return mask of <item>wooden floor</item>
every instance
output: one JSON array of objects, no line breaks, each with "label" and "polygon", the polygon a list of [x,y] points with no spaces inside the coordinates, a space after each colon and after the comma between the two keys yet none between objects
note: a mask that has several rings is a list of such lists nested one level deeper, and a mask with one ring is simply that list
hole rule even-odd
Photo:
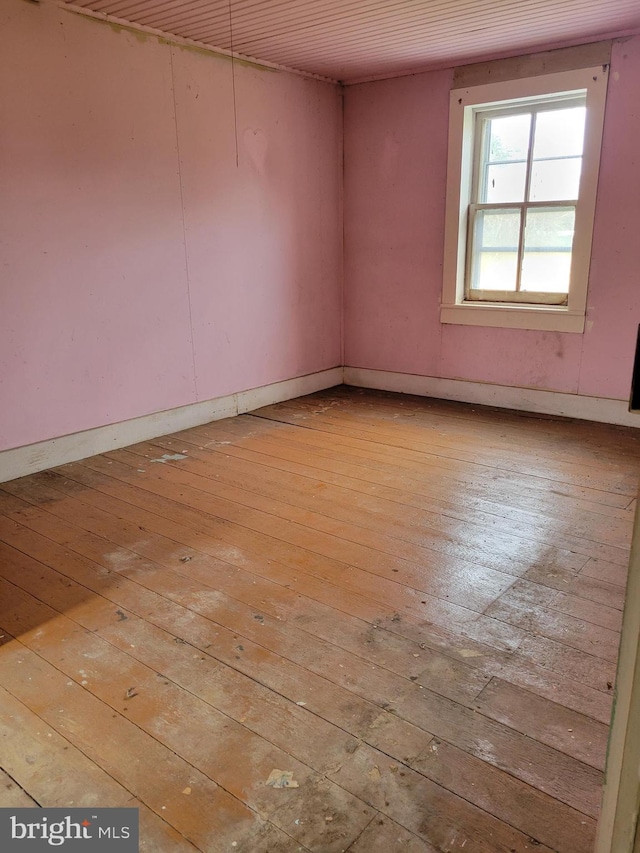
[{"label": "wooden floor", "polygon": [[371,853],[521,853],[585,853],[592,849],[600,796],[639,464],[638,441],[633,430],[520,415],[458,404],[338,388],[3,484],[0,499],[0,806],[140,806],[143,851]]}]

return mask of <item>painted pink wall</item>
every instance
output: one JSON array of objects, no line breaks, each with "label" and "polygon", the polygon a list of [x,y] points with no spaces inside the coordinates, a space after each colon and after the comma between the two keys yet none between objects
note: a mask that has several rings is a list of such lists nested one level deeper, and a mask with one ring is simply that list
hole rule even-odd
[{"label": "painted pink wall", "polygon": [[584,335],[439,324],[444,225],[448,108],[451,71],[439,71],[347,88],[345,115],[345,363],[350,366],[577,393],[621,399],[628,398],[637,327],[640,320],[640,282],[638,244],[640,224],[640,36],[614,43],[606,116],[589,289],[587,328]]},{"label": "painted pink wall", "polygon": [[236,165],[230,62],[86,19],[48,3],[39,5],[9,0],[0,13],[0,449],[15,447],[336,366],[341,363],[341,107],[335,86],[235,64],[240,166]]},{"label": "painted pink wall", "polygon": [[[287,74],[236,64],[239,167],[236,162],[230,61],[91,21],[49,4],[7,0],[0,15],[0,449],[14,447],[337,366],[341,361],[341,109],[336,87]],[[347,88],[346,96],[345,275],[344,324],[345,363],[354,366],[626,398],[640,305],[637,252],[640,187],[639,140],[640,37],[614,44],[593,249],[587,332],[577,335],[439,325],[438,312],[441,285],[449,70]]]}]

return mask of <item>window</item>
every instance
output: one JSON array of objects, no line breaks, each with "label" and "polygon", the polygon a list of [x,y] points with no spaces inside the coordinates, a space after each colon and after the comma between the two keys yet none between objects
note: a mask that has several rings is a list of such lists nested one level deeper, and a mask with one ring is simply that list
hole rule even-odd
[{"label": "window", "polygon": [[607,75],[605,66],[596,67],[451,91],[443,304],[441,322],[583,332]]}]

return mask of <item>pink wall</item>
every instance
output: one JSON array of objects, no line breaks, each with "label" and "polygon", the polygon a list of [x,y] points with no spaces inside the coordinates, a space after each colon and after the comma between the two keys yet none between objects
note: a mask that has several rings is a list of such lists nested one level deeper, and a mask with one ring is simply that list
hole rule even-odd
[{"label": "pink wall", "polygon": [[34,5],[8,0],[0,14],[0,449],[18,446],[333,367],[341,362],[341,108],[336,87],[284,73],[235,64],[240,166],[236,168],[230,61],[91,21],[49,4]]},{"label": "pink wall", "polygon": [[640,321],[640,281],[638,243],[640,227],[640,36],[614,43],[607,106],[589,289],[587,330],[584,335],[447,325],[439,323],[443,254],[448,105],[452,73],[444,70],[347,88],[345,119],[345,363],[350,366],[547,389],[621,399],[628,397],[637,326]]},{"label": "pink wall", "polygon": [[[19,446],[321,370],[341,364],[341,189],[342,117],[337,87],[284,73],[236,64],[239,167],[236,162],[230,61],[80,17],[53,5],[7,0],[0,17],[0,449]],[[344,318],[345,363],[352,366],[626,398],[640,305],[637,254],[640,187],[640,37],[614,45],[593,250],[587,332],[577,335],[440,325],[438,313],[441,286],[448,101],[450,70],[350,87],[346,90],[345,279]]]}]

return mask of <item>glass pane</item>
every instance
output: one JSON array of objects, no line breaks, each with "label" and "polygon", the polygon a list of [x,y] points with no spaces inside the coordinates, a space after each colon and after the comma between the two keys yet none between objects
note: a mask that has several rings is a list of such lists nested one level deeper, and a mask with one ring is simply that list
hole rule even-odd
[{"label": "glass pane", "polygon": [[489,120],[489,154],[488,161],[493,162],[499,162],[519,160],[526,160],[528,152],[530,131],[531,115],[527,113],[519,115],[507,116]]},{"label": "glass pane", "polygon": [[489,165],[486,169],[486,181],[484,197],[480,201],[487,203],[520,202],[524,201],[526,174],[526,162],[519,163],[496,165]]},{"label": "glass pane", "polygon": [[488,251],[479,253],[477,260],[477,267],[472,289],[484,290],[515,291],[517,274],[517,252],[506,252],[496,253]]},{"label": "glass pane", "polygon": [[475,244],[479,249],[490,248],[496,248],[502,251],[513,248],[517,251],[520,227],[520,211],[517,207],[513,209],[489,210],[481,210],[477,212],[475,220]]},{"label": "glass pane", "polygon": [[575,208],[571,206],[565,207],[556,207],[529,209],[526,217],[524,245],[525,249],[540,249],[559,248],[570,250],[572,246],[575,220]]},{"label": "glass pane", "polygon": [[540,201],[569,200],[578,198],[582,158],[571,158],[569,159],[534,161],[532,165],[530,191],[530,201]]},{"label": "glass pane", "polygon": [[571,258],[571,253],[544,253],[538,254],[524,252],[521,279],[521,292],[568,293],[569,289]]},{"label": "glass pane", "polygon": [[533,155],[534,160],[545,158],[553,158],[582,155],[586,110],[584,106],[566,108],[537,113]]},{"label": "glass pane", "polygon": [[524,201],[526,174],[526,163],[528,152],[531,121],[531,113],[525,113],[486,120],[485,126],[486,140],[483,155],[484,159],[480,184],[479,201],[485,203],[519,202]]},{"label": "glass pane", "polygon": [[520,209],[494,211],[482,210],[477,212],[475,218],[472,253],[472,289],[491,290],[515,290],[517,277],[517,262],[520,225]]},{"label": "glass pane", "polygon": [[521,291],[541,292],[568,293],[571,262],[571,251],[574,231],[575,211],[574,207],[556,208],[529,210],[526,217],[521,287]]}]

